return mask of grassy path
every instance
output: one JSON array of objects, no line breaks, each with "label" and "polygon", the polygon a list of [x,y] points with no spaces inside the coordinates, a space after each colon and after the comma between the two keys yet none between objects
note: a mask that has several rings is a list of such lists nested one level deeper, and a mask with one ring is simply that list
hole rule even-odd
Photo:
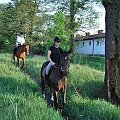
[{"label": "grassy path", "polygon": [[40,97],[39,89],[38,86],[35,81],[32,80],[28,75],[24,73],[19,69],[12,64],[10,55],[4,54],[6,55],[2,54],[0,56],[0,120],[63,120],[63,119],[60,114],[55,111],[54,109],[50,108],[48,108],[46,103],[43,98]]},{"label": "grassy path", "polygon": [[[1,120],[4,120],[4,118],[7,120],[44,120],[42,119],[49,120],[61,120],[63,119],[60,114],[53,110],[52,108],[48,108],[45,101],[40,97],[40,88],[39,90],[40,84],[40,69],[42,64],[46,59],[43,57],[31,57],[27,58],[26,64],[25,73],[24,73],[19,69],[12,64],[11,61],[10,55],[5,54],[5,55],[1,54],[0,57],[0,70],[0,104],[0,116]],[[104,75],[104,70],[92,69],[95,68],[94,63],[92,63],[93,67],[91,67],[87,65],[71,64],[69,78],[69,84],[67,90],[67,103],[63,111],[64,114],[68,116],[69,120],[120,120],[120,108],[115,106],[110,103],[106,102],[105,100],[101,99],[102,94],[102,90]],[[31,78],[32,78],[38,82],[34,82]],[[30,78],[27,74],[28,74],[32,77]]]},{"label": "grassy path", "polygon": [[[98,63],[97,62],[90,62],[90,65],[94,65],[91,67],[88,65],[71,64],[69,77],[68,80],[69,84],[67,90],[67,103],[63,111],[63,114],[64,112],[65,116],[68,116],[69,120],[120,120],[120,116],[119,111],[120,113],[120,108],[115,106],[110,103],[105,101],[106,100],[101,99],[103,93],[102,92],[103,83],[104,77],[104,73],[103,69],[100,68],[100,71],[99,69],[97,64],[99,64],[99,60]],[[42,64],[46,59],[42,57],[43,58],[38,58],[32,57],[28,59],[27,64],[26,71],[29,75],[30,74],[32,73],[32,75],[38,82],[39,84],[40,80],[40,69]],[[105,63],[101,63],[103,67]]]}]

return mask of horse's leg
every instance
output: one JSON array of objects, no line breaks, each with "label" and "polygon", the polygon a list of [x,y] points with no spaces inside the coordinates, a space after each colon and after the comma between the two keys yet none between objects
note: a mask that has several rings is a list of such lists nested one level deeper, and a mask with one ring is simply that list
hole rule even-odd
[{"label": "horse's leg", "polygon": [[21,67],[22,69],[24,67],[25,63],[25,58],[22,58],[23,63]]},{"label": "horse's leg", "polygon": [[57,111],[58,108],[58,91],[54,91],[54,106]]},{"label": "horse's leg", "polygon": [[41,87],[42,91],[42,95],[45,99],[45,79],[42,75],[41,80]]},{"label": "horse's leg", "polygon": [[12,52],[13,62],[15,65],[15,45]]},{"label": "horse's leg", "polygon": [[61,90],[62,94],[62,104],[61,108],[63,108],[65,106],[66,102],[66,86],[62,92]]},{"label": "horse's leg", "polygon": [[50,88],[51,100],[53,103],[54,99],[53,90],[50,86]]},{"label": "horse's leg", "polygon": [[15,56],[13,54],[13,62],[15,65]]},{"label": "horse's leg", "polygon": [[18,68],[20,65],[20,60],[18,56],[17,58],[18,64]]}]

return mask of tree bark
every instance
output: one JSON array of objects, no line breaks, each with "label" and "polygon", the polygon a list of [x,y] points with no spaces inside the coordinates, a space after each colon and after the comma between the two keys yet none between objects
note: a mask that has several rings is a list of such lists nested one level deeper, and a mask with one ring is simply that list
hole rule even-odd
[{"label": "tree bark", "polygon": [[106,90],[107,91],[105,91],[108,98],[111,102],[118,103],[119,105],[120,101],[120,6],[120,1],[118,0],[112,0],[112,2],[106,2],[106,0],[103,0],[103,4],[105,8],[106,12],[105,23],[106,21],[106,27],[105,44],[105,59],[106,63],[105,68],[105,78],[104,83]]},{"label": "tree bark", "polygon": [[75,24],[75,17],[74,19],[75,15],[75,0],[70,0],[70,29],[71,33],[70,38],[70,48],[72,53],[73,53],[74,43],[74,38]]}]

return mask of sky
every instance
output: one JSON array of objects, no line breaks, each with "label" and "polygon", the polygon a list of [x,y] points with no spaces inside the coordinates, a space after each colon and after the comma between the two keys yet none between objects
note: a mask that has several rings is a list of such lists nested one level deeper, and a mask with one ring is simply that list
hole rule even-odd
[{"label": "sky", "polygon": [[100,13],[99,20],[99,24],[100,24],[99,28],[101,31],[101,28],[104,32],[105,30],[105,9],[103,5],[101,4],[98,5],[100,6],[95,6],[93,7],[97,10],[96,11]]},{"label": "sky", "polygon": [[[94,7],[96,10],[97,11],[100,13],[99,22],[98,20],[99,24],[99,28],[94,29],[92,30],[85,30],[83,31],[90,32],[90,34],[96,34],[98,30],[99,29],[99,30],[103,30],[105,33],[105,9],[104,8],[100,3],[99,6],[97,5],[98,6],[94,5]],[[7,3],[11,1],[12,0],[0,0],[0,3]]]},{"label": "sky", "polygon": [[12,0],[0,0],[0,3],[7,3],[11,1]]}]

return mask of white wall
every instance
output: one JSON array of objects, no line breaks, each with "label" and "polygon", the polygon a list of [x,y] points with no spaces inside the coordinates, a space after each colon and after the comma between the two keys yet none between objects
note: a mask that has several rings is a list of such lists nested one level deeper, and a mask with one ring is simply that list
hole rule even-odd
[{"label": "white wall", "polygon": [[[94,44],[95,42],[94,53],[92,54],[99,55],[105,55],[105,39],[101,38],[102,39],[97,40],[99,39],[95,40],[95,41]],[[97,41],[99,41],[98,45],[97,46]]]},{"label": "white wall", "polygon": [[[75,48],[75,51],[78,53],[83,54],[87,54],[92,55],[90,54],[99,55],[105,55],[105,39],[103,38],[98,38],[100,39],[89,40],[85,40],[77,42],[77,44]],[[91,41],[91,46],[90,44]],[[93,47],[94,44],[94,49]]]}]

